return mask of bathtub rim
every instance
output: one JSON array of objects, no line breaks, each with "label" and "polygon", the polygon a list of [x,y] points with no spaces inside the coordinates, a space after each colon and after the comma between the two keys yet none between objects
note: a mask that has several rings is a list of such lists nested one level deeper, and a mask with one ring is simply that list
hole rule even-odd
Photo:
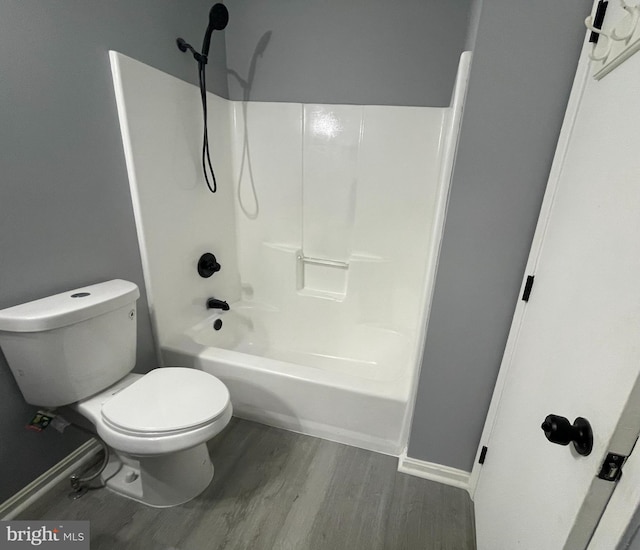
[{"label": "bathtub rim", "polygon": [[[406,406],[411,396],[411,381],[409,377],[399,376],[393,381],[364,378],[356,375],[324,370],[320,368],[295,364],[280,360],[212,346],[206,346],[193,340],[186,332],[168,343],[161,345],[162,358],[165,352],[186,354],[195,358],[216,360],[251,371],[258,372],[267,371],[289,379],[304,381],[314,381],[326,386],[338,389],[351,391],[363,395],[394,400],[402,403]],[[173,366],[166,363],[163,359],[163,366]],[[412,367],[407,361],[406,370]]]}]

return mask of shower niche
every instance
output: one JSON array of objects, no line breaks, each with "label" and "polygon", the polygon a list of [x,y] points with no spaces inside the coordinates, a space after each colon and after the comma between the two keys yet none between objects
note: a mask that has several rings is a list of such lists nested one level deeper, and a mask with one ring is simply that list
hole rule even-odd
[{"label": "shower niche", "polygon": [[331,299],[342,300],[346,297],[348,284],[348,276],[349,264],[346,262],[316,258],[305,257],[302,251],[298,251],[297,258],[297,288],[298,292],[311,296],[325,297]]}]

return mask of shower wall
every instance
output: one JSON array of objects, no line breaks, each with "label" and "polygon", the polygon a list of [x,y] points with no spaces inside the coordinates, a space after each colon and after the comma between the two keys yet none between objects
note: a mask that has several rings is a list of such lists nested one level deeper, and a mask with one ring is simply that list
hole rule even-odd
[{"label": "shower wall", "polygon": [[[439,180],[441,140],[447,109],[438,108],[231,102],[209,94],[210,136],[219,192],[213,196],[202,182],[200,162],[200,108],[197,88],[124,56],[112,52],[113,68],[126,152],[151,311],[160,344],[203,318],[207,296],[234,302],[240,299],[259,302],[288,313],[295,333],[295,318],[313,316],[319,327],[331,325],[368,324],[416,336],[422,313],[425,273]],[[223,268],[210,279],[201,279],[195,269],[200,254],[213,251]]]},{"label": "shower wall", "polygon": [[[240,198],[236,215],[239,265],[243,298],[271,305],[295,315],[326,312],[319,322],[367,323],[409,333],[415,332],[422,305],[420,298],[424,285],[425,267],[433,223],[438,178],[442,128],[446,109],[436,108],[390,107],[343,105],[308,105],[288,103],[233,103],[234,171]],[[317,305],[320,299],[330,302]]]},{"label": "shower wall", "polygon": [[[200,162],[202,117],[199,91],[197,87],[115,52],[110,52],[111,63],[137,228],[151,317],[159,344],[178,331],[202,318],[207,297],[213,296],[230,301],[238,300],[240,293],[236,248],[234,198],[232,186],[230,139],[230,102],[208,93],[210,140],[216,174],[219,183],[217,194],[210,193],[203,181]],[[197,261],[204,252],[213,252],[222,266],[221,271],[209,279],[201,278],[197,272]]]}]

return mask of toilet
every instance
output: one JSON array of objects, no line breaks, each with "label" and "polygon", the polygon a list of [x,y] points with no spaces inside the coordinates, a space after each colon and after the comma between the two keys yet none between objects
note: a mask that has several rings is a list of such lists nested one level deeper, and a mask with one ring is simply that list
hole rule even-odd
[{"label": "toilet", "polygon": [[117,493],[153,507],[168,507],[185,503],[200,494],[212,481],[214,469],[205,443],[224,429],[232,417],[232,407],[228,390],[220,380],[204,371],[181,367],[160,367],[143,375],[132,373],[136,356],[136,302],[140,294],[136,284],[123,280],[111,280],[0,310],[0,345],[25,400],[30,404],[51,409],[67,405],[89,420],[110,451],[109,461],[101,476],[107,487]]}]

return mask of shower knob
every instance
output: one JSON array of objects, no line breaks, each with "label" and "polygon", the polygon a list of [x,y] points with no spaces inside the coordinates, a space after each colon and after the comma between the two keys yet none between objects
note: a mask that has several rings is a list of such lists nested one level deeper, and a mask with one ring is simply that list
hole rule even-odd
[{"label": "shower knob", "polygon": [[197,267],[198,273],[201,277],[206,278],[210,277],[221,269],[221,265],[217,261],[215,256],[211,253],[205,253],[199,259]]}]

